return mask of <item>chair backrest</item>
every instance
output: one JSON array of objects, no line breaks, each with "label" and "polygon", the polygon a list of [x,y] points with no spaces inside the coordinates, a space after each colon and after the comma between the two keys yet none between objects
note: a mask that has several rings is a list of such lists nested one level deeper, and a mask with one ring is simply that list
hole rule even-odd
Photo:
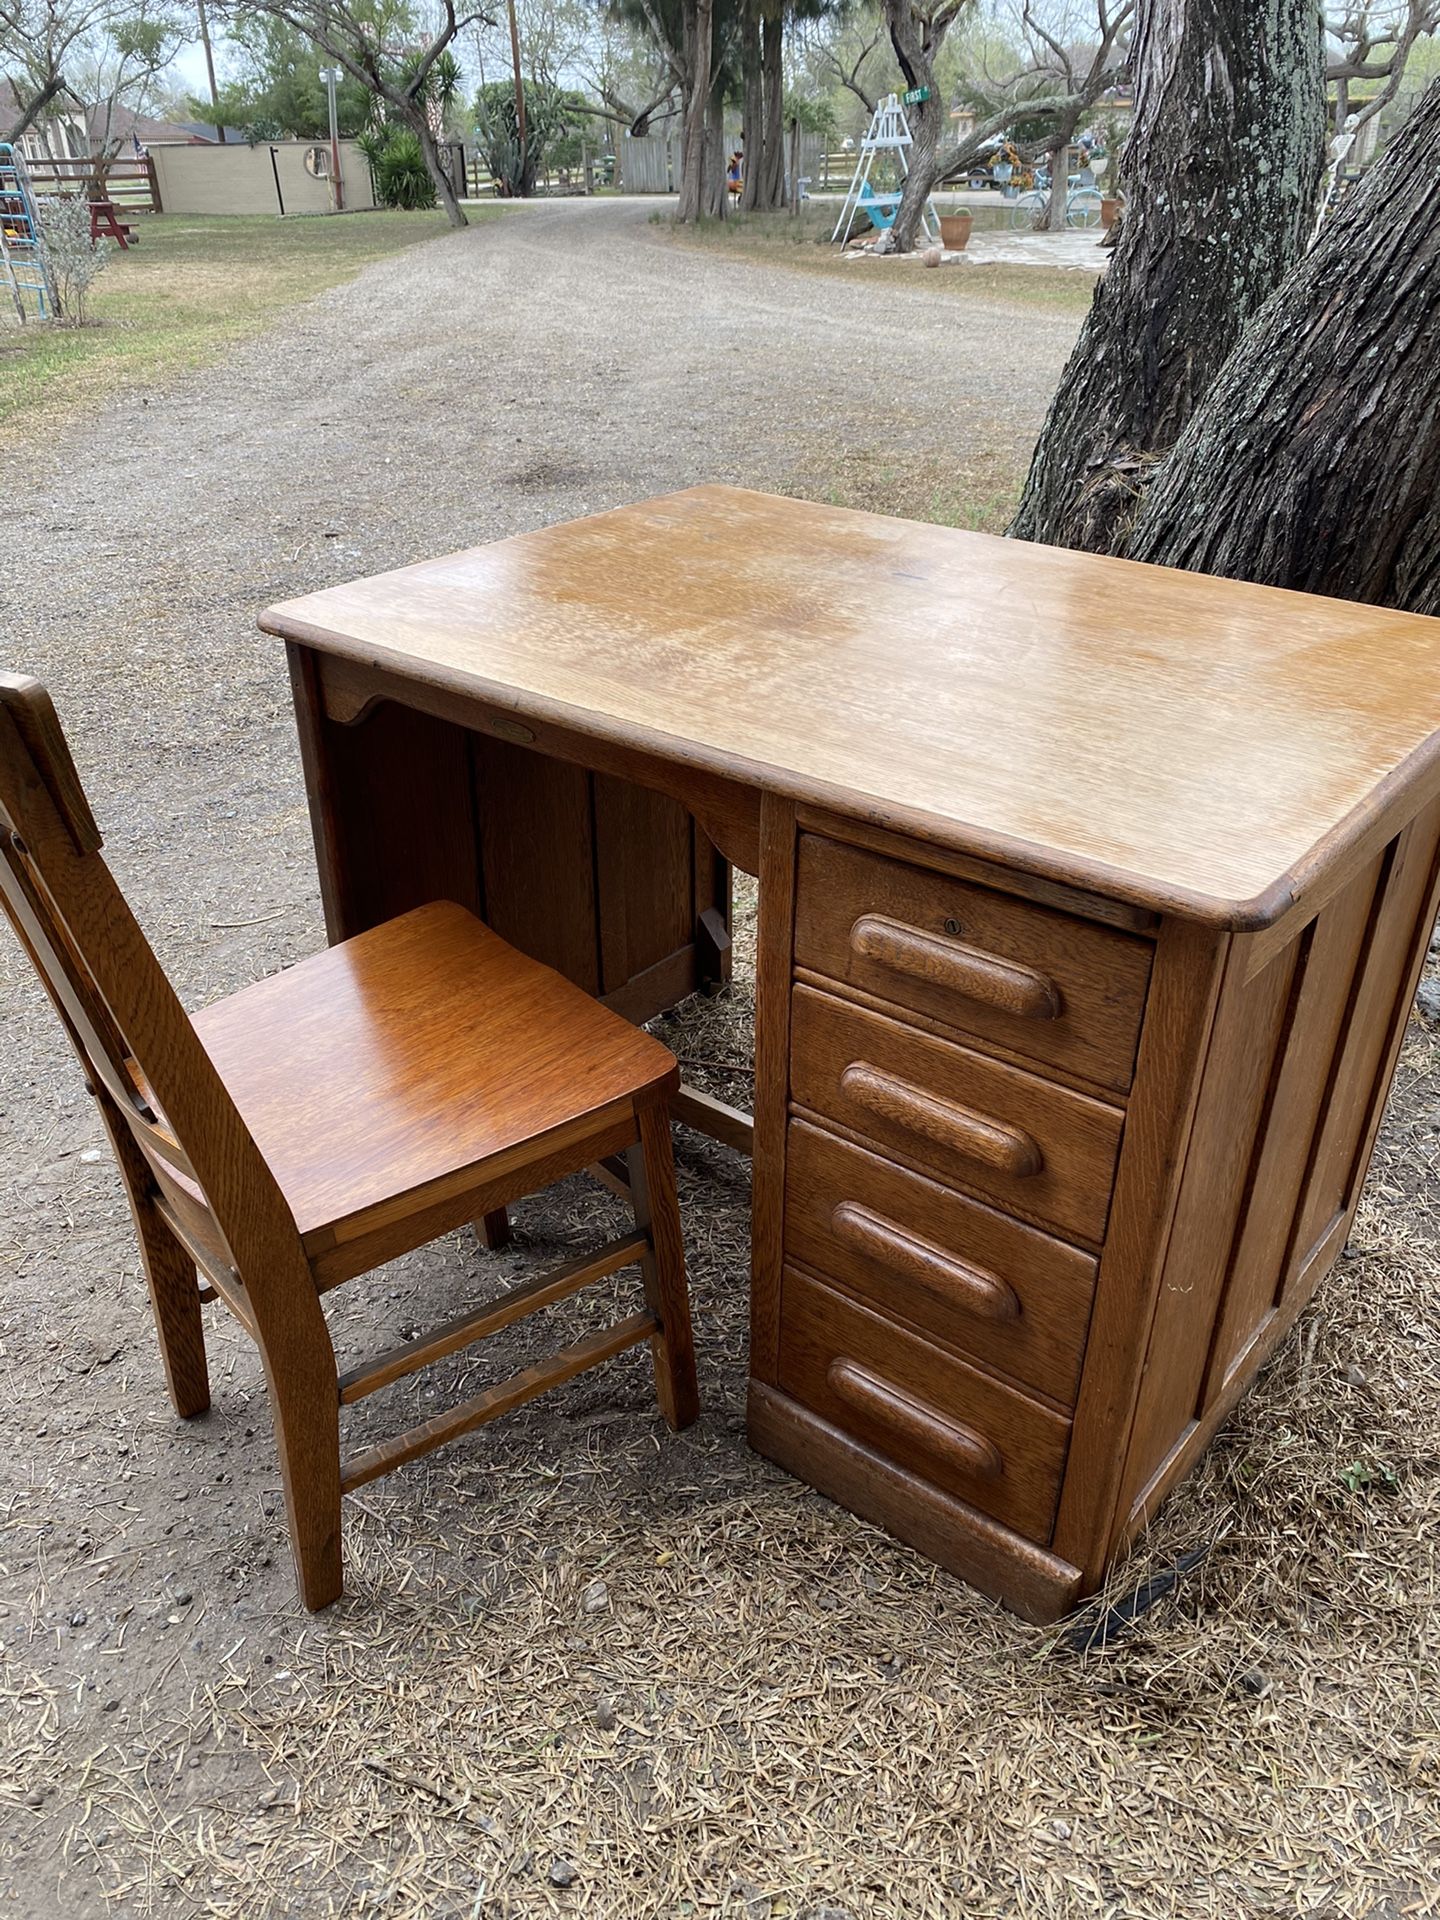
[{"label": "chair backrest", "polygon": [[0,671],[0,889],[8,917],[34,963],[87,1070],[133,1135],[161,1188],[181,1212],[190,1213],[198,1199],[218,1229],[233,1267],[252,1269],[277,1247],[301,1256],[294,1219],[101,854],[102,841],[49,695],[37,680]]}]

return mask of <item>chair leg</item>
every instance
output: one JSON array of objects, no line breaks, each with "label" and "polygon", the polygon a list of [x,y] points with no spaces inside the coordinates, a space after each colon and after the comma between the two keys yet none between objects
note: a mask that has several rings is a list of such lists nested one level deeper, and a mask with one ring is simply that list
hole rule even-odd
[{"label": "chair leg", "polygon": [[484,1214],[476,1223],[477,1231],[485,1248],[492,1250],[501,1250],[510,1244],[511,1232],[508,1211],[504,1206]]},{"label": "chair leg", "polygon": [[641,1260],[647,1302],[661,1324],[651,1343],[658,1403],[669,1426],[677,1431],[693,1423],[698,1414],[698,1394],[681,1225],[675,1181],[669,1113],[664,1105],[647,1105],[636,1110],[640,1141],[628,1154],[632,1205],[637,1227],[648,1236],[651,1251]]},{"label": "chair leg", "polygon": [[273,1357],[262,1348],[300,1598],[308,1611],[319,1611],[341,1597],[343,1593],[339,1401],[332,1348],[327,1369],[319,1363],[324,1356],[311,1356],[318,1364],[308,1365],[297,1350]]},{"label": "chair leg", "polygon": [[211,1400],[197,1272],[190,1258],[171,1233],[151,1202],[152,1176],[132,1136],[107,1095],[97,1091],[97,1101],[125,1187],[142,1256],[169,1393],[178,1416],[188,1419],[209,1410]]},{"label": "chair leg", "polygon": [[211,1397],[198,1278],[194,1264],[152,1208],[136,1205],[134,1209],[169,1393],[178,1416],[190,1419],[210,1409]]}]

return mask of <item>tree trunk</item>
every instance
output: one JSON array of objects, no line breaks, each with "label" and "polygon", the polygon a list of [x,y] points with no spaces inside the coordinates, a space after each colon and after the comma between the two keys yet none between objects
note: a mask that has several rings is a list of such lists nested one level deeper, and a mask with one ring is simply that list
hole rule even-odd
[{"label": "tree trunk", "polygon": [[456,195],[449,171],[442,161],[438,145],[430,126],[425,105],[408,101],[404,109],[404,116],[417,134],[425,164],[435,186],[439,202],[451,227],[458,229],[467,227],[468,221]]},{"label": "tree trunk", "polygon": [[685,34],[688,71],[684,102],[681,180],[677,218],[681,223],[694,224],[704,208],[705,135],[711,86],[711,63],[713,0],[687,0],[685,11]]},{"label": "tree trunk", "polygon": [[[64,87],[63,77],[57,72],[49,76],[43,85],[20,110],[17,118],[11,128],[3,137],[7,143],[16,143]],[[12,82],[11,91],[16,104],[21,104],[18,90]]]},{"label": "tree trunk", "polygon": [[891,231],[892,249],[898,252],[912,252],[941,164],[939,148],[943,112],[929,60],[916,62],[922,77],[909,84],[931,87],[931,98],[909,109],[908,120],[913,142],[907,156],[909,166],[899,207]]},{"label": "tree trunk", "polygon": [[1051,183],[1045,221],[1046,229],[1052,233],[1065,230],[1068,198],[1068,162],[1071,140],[1068,132],[1062,143],[1049,148],[1047,154]]},{"label": "tree trunk", "polygon": [[1148,492],[1129,546],[1136,559],[1440,615],[1440,223],[1440,84],[1436,81],[1368,177],[1329,217],[1314,248],[1249,328]]},{"label": "tree trunk", "polygon": [[743,0],[739,23],[742,88],[742,134],[743,172],[740,208],[748,212],[756,207],[763,169],[765,121],[764,117],[760,19],[757,0]]},{"label": "tree trunk", "polygon": [[1325,93],[1319,10],[1312,0],[1141,0],[1134,41],[1135,117],[1125,151],[1125,173],[1131,188],[1120,239],[1041,432],[1012,535],[1099,551],[1122,551],[1143,477],[1171,447],[1249,320],[1303,252],[1310,232],[1324,155]]},{"label": "tree trunk", "polygon": [[702,169],[701,207],[708,217],[723,219],[727,212],[726,158],[724,143],[724,112],[723,83],[712,86],[707,107]]},{"label": "tree trunk", "polygon": [[762,20],[762,60],[764,91],[763,173],[758,187],[756,205],[765,211],[782,207],[784,198],[783,59],[784,20],[779,10]]},{"label": "tree trunk", "polygon": [[929,97],[906,110],[913,143],[908,153],[908,170],[899,207],[891,231],[891,248],[899,253],[913,250],[923,215],[940,172],[940,145],[946,109],[935,81],[933,61],[939,54],[949,23],[937,28],[917,14],[912,0],[881,0],[882,12],[907,89],[927,88]]}]

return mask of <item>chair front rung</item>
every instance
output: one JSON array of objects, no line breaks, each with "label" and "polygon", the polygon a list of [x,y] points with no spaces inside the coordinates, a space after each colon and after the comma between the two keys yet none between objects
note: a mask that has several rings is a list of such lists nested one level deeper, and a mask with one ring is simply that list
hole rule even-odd
[{"label": "chair front rung", "polygon": [[404,1463],[484,1424],[652,1336],[660,1329],[656,1315],[645,1309],[570,1346],[555,1355],[386,1442],[360,1451],[342,1471],[341,1489],[348,1493]]},{"label": "chair front rung", "polygon": [[645,1233],[635,1231],[515,1287],[500,1300],[453,1319],[436,1330],[395,1347],[339,1376],[340,1404],[348,1405],[415,1371],[496,1332],[511,1323],[560,1300],[642,1258],[649,1246]]}]

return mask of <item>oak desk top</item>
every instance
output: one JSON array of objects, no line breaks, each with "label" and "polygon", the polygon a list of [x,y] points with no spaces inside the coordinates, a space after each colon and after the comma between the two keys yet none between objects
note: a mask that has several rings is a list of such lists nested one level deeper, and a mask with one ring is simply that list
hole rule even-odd
[{"label": "oak desk top", "polygon": [[261,616],[264,630],[528,716],[1065,881],[1214,923],[1268,925],[1391,804],[1440,787],[1440,621],[723,487],[704,486],[293,599]]}]

